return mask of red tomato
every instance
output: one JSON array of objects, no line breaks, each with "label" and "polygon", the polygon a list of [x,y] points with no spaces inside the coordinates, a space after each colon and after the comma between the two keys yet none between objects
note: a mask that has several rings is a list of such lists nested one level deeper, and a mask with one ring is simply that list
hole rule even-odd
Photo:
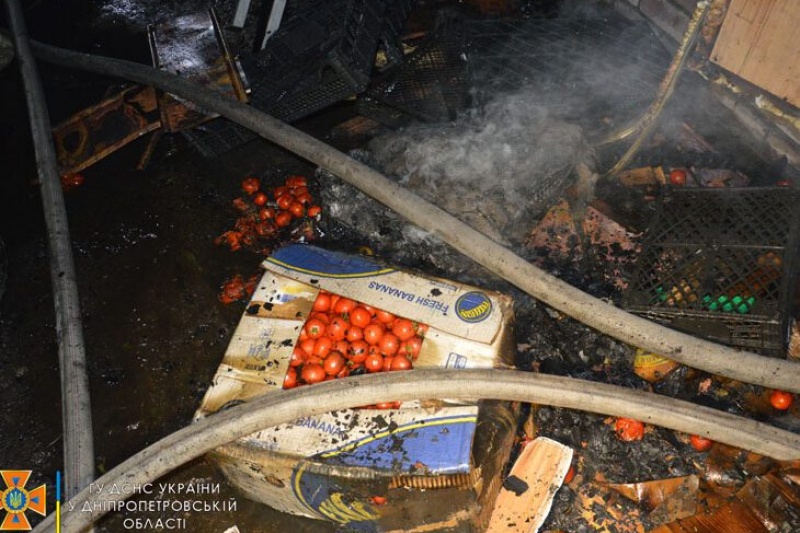
[{"label": "red tomato", "polygon": [[284,186],[279,186],[274,189],[273,194],[275,198],[277,198],[284,195],[288,193],[289,191],[288,187]]},{"label": "red tomato", "polygon": [[378,321],[384,324],[390,324],[395,319],[394,315],[386,311],[382,310],[377,310],[375,315]]},{"label": "red tomato", "polygon": [[255,177],[248,177],[243,180],[241,184],[242,189],[249,195],[253,195],[259,190],[260,186],[260,180]]},{"label": "red tomato", "polygon": [[363,338],[363,329],[359,327],[353,325],[351,320],[351,324],[347,330],[346,339],[348,342],[352,342],[364,339]]},{"label": "red tomato", "polygon": [[791,181],[786,179],[784,179],[777,181],[774,186],[783,187],[789,187],[793,186]]},{"label": "red tomato", "polygon": [[300,202],[295,201],[289,205],[288,210],[295,218],[299,218],[303,217],[305,213],[305,209]]},{"label": "red tomato", "polygon": [[342,354],[347,354],[350,348],[350,343],[346,340],[341,340],[339,341],[335,341],[331,350],[340,352]]},{"label": "red tomato", "polygon": [[259,192],[254,195],[253,199],[253,203],[257,206],[262,206],[266,204],[268,199],[265,193],[261,192]]},{"label": "red tomato", "polygon": [[308,206],[312,203],[313,199],[311,195],[307,192],[302,192],[298,191],[296,194],[296,198],[297,202],[298,202],[304,206]]},{"label": "red tomato", "polygon": [[415,336],[410,339],[406,341],[401,343],[399,353],[414,360],[416,360],[419,354],[421,348],[422,342],[422,338]]},{"label": "red tomato", "polygon": [[356,306],[350,311],[349,316],[350,321],[351,325],[355,326],[359,328],[363,328],[369,325],[371,321],[371,314],[362,306]]},{"label": "red tomato", "polygon": [[310,318],[305,322],[304,328],[309,338],[318,339],[324,335],[326,330],[326,326],[320,319],[316,318]]},{"label": "red tomato", "polygon": [[699,452],[704,452],[710,449],[715,441],[696,435],[691,435],[690,439],[690,443],[693,448]]},{"label": "red tomato", "polygon": [[307,215],[312,218],[317,216],[321,214],[321,207],[317,205],[312,205],[314,206],[309,207],[307,211]]},{"label": "red tomato", "polygon": [[681,169],[675,169],[670,172],[669,179],[670,184],[674,186],[685,186],[687,178],[687,174],[685,170]]},{"label": "red tomato", "polygon": [[304,176],[300,175],[291,175],[286,178],[285,185],[288,187],[292,187],[307,186],[307,180]]},{"label": "red tomato", "polygon": [[383,364],[382,371],[387,372],[391,370],[391,368],[394,357],[390,356],[384,356],[383,360]]},{"label": "red tomato", "polygon": [[305,362],[307,358],[307,354],[299,348],[295,348],[292,353],[290,360],[290,367],[295,367],[299,366]]},{"label": "red tomato", "polygon": [[312,312],[309,316],[309,318],[314,318],[320,321],[327,326],[330,322],[330,317],[327,313],[321,312]]},{"label": "red tomato", "polygon": [[407,341],[416,334],[414,328],[413,324],[410,320],[399,318],[393,322],[391,330],[394,335],[402,341]]},{"label": "red tomato", "polygon": [[355,301],[351,299],[343,297],[340,297],[334,306],[333,311],[338,314],[342,314],[342,315],[350,313],[357,305]]},{"label": "red tomato", "polygon": [[237,198],[232,201],[232,203],[233,207],[239,211],[245,211],[249,209],[249,206],[247,202],[242,198]]},{"label": "red tomato", "polygon": [[397,352],[400,346],[400,342],[398,338],[394,334],[390,333],[385,333],[379,342],[379,346],[381,353],[387,356],[394,356]]},{"label": "red tomato", "polygon": [[371,373],[383,371],[384,361],[384,357],[377,353],[370,353],[364,361],[364,365],[367,371]]},{"label": "red tomato", "polygon": [[390,370],[395,371],[412,370],[413,366],[412,362],[406,356],[399,355],[392,358]]},{"label": "red tomato", "polygon": [[255,229],[257,234],[261,237],[271,237],[275,232],[275,225],[268,221],[263,221],[256,224]]},{"label": "red tomato", "polygon": [[293,196],[287,193],[280,196],[276,196],[276,204],[280,210],[288,210],[290,205],[292,204],[294,200]]},{"label": "red tomato", "polygon": [[792,394],[784,391],[774,390],[770,395],[770,402],[772,406],[776,409],[781,410],[788,410],[791,406],[793,402],[793,398]]},{"label": "red tomato", "polygon": [[308,338],[304,340],[299,343],[299,348],[307,355],[313,354],[314,347],[317,340]]},{"label": "red tomato", "polygon": [[372,503],[379,506],[384,505],[388,502],[388,499],[382,496],[378,496],[376,495],[371,498]]},{"label": "red tomato", "polygon": [[378,345],[385,332],[385,326],[380,323],[372,323],[363,329],[364,339],[367,343],[371,345]]},{"label": "red tomato", "polygon": [[326,376],[325,371],[321,365],[313,363],[306,363],[303,367],[301,373],[301,378],[307,383],[311,384],[318,383],[324,380]]},{"label": "red tomato", "polygon": [[350,348],[347,354],[352,362],[358,364],[363,363],[367,356],[368,352],[369,345],[363,340],[351,342]]},{"label": "red tomato", "polygon": [[325,292],[320,292],[317,297],[313,305],[312,310],[319,312],[326,312],[330,310],[331,301],[329,293]]},{"label": "red tomato", "polygon": [[425,336],[428,330],[428,326],[425,324],[420,323],[416,322],[413,322],[415,330],[417,336],[421,337]]},{"label": "red tomato", "polygon": [[335,341],[343,340],[347,334],[348,324],[346,320],[340,316],[335,316],[331,321],[327,328],[327,333],[330,338]]},{"label": "red tomato", "polygon": [[342,369],[336,376],[337,379],[343,378],[349,376],[351,371],[349,366],[345,364]]},{"label": "red tomato", "polygon": [[342,353],[335,351],[331,351],[328,356],[324,360],[322,365],[326,374],[330,376],[336,376],[345,366],[346,361]]},{"label": "red tomato", "polygon": [[569,484],[574,478],[575,474],[575,470],[574,465],[570,465],[570,466],[565,476],[563,483],[565,484]]},{"label": "red tomato", "polygon": [[304,195],[308,195],[309,193],[308,188],[305,186],[291,186],[293,187],[289,187],[289,190],[296,200],[299,196]]},{"label": "red tomato", "polygon": [[320,358],[324,358],[328,355],[331,350],[333,346],[333,341],[328,337],[322,337],[316,340],[314,348],[312,354]]},{"label": "red tomato", "polygon": [[297,374],[295,368],[290,367],[287,371],[284,379],[283,388],[285,389],[289,389],[293,388],[297,386]]},{"label": "red tomato", "polygon": [[642,439],[644,435],[644,424],[640,421],[628,418],[618,418],[615,424],[615,431],[619,439],[626,442],[637,441]]},{"label": "red tomato", "polygon": [[271,219],[275,217],[275,209],[271,207],[265,207],[267,208],[262,208],[260,209],[258,214],[260,219],[263,220]]},{"label": "red tomato", "polygon": [[292,217],[291,213],[287,211],[281,210],[276,214],[275,219],[275,224],[279,227],[283,227],[287,226],[291,223]]}]

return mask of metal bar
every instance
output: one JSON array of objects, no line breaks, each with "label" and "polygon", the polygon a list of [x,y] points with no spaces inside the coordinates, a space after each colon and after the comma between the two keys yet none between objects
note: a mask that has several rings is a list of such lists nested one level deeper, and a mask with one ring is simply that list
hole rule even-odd
[{"label": "metal bar", "polygon": [[267,42],[280,26],[283,16],[286,4],[286,0],[274,0],[267,25],[265,35],[260,48],[262,51],[265,47]]},{"label": "metal bar", "polygon": [[243,28],[246,20],[250,5],[251,0],[239,0],[234,17],[232,25],[238,28]]}]

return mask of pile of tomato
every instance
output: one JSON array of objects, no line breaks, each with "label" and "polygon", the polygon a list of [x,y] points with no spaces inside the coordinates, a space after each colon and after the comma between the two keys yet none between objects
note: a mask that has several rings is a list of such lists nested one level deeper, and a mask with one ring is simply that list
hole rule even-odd
[{"label": "pile of tomato", "polygon": [[241,186],[246,195],[236,198],[233,202],[233,206],[240,214],[233,229],[225,232],[214,241],[218,244],[225,244],[234,252],[244,247],[262,255],[269,255],[278,240],[298,241],[311,239],[315,234],[313,225],[321,213],[321,208],[314,200],[309,190],[306,176],[290,175],[285,180],[282,186],[271,188],[264,188],[259,177],[249,176],[242,181]]},{"label": "pile of tomato", "polygon": [[[216,245],[227,245],[232,252],[244,248],[265,256],[269,255],[278,243],[307,241],[313,239],[317,234],[315,225],[321,214],[321,209],[310,193],[306,177],[299,175],[290,175],[284,180],[283,185],[274,188],[264,187],[258,177],[248,176],[241,183],[244,195],[235,199],[232,204],[239,214],[233,230],[227,231],[215,239]],[[257,278],[252,277],[246,281],[238,273],[224,282],[220,288],[219,300],[225,304],[248,299],[252,294]]]},{"label": "pile of tomato", "polygon": [[[290,365],[284,380],[284,389],[365,373],[410,370],[418,357],[428,326],[370,306],[352,299],[323,290],[318,294],[308,318],[304,324],[292,354]],[[386,402],[369,407],[378,408],[397,408],[400,402]]]},{"label": "pile of tomato", "polygon": [[222,303],[227,304],[237,301],[249,299],[252,295],[255,289],[258,279],[257,275],[252,276],[246,280],[238,273],[224,282],[219,293],[218,298]]}]

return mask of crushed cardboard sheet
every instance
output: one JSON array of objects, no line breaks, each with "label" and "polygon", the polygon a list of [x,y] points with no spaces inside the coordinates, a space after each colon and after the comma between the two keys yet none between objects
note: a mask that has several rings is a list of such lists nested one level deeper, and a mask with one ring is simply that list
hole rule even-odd
[{"label": "crushed cardboard sheet", "polygon": [[[526,446],[513,466],[508,479],[499,493],[486,533],[533,533],[537,532],[549,513],[555,493],[561,485],[569,469],[573,454],[572,449],[550,439],[539,437]],[[514,485],[510,484],[508,480],[514,480]]]}]

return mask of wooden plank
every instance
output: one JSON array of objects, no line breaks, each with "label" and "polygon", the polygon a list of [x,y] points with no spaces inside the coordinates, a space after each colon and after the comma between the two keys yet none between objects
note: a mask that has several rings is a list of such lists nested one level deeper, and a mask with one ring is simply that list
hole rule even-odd
[{"label": "wooden plank", "polygon": [[800,42],[795,35],[800,23],[800,3],[795,0],[732,0],[711,54],[711,60],[715,63],[745,80],[800,108]]},{"label": "wooden plank", "polygon": [[512,468],[508,479],[499,493],[486,533],[535,533],[545,520],[551,508],[554,495],[561,485],[570,465],[573,453],[572,449],[550,439],[539,437],[525,447]]}]

